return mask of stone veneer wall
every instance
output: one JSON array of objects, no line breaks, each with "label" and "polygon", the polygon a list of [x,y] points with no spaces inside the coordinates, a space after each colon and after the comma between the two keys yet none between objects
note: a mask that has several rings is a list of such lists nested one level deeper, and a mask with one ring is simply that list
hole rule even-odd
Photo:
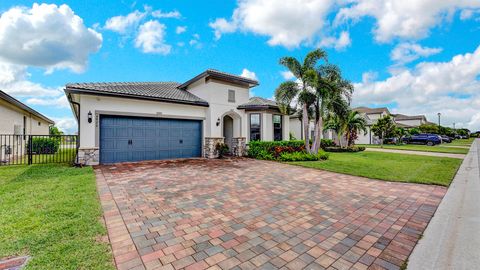
[{"label": "stone veneer wall", "polygon": [[246,138],[244,137],[235,137],[237,138],[232,138],[232,155],[236,156],[241,157],[246,155]]},{"label": "stone veneer wall", "polygon": [[97,147],[93,148],[79,148],[78,153],[78,160],[79,164],[86,165],[98,165],[99,163],[99,149],[100,148]]},{"label": "stone veneer wall", "polygon": [[218,156],[218,154],[215,148],[218,143],[224,143],[224,138],[222,137],[205,137],[204,153],[204,157],[207,158],[217,158]]}]

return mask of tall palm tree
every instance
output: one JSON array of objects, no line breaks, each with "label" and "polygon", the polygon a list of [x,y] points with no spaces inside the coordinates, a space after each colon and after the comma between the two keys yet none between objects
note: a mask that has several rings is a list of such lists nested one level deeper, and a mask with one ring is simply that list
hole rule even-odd
[{"label": "tall palm tree", "polygon": [[284,113],[290,110],[290,107],[295,100],[298,106],[300,106],[302,110],[302,120],[305,137],[305,148],[307,152],[311,152],[310,145],[308,109],[316,101],[315,93],[309,84],[312,80],[310,79],[314,76],[318,61],[321,59],[327,60],[327,56],[326,52],[320,49],[317,49],[307,54],[303,62],[303,64],[294,57],[284,57],[280,59],[280,64],[284,66],[297,78],[298,82],[284,82],[275,90],[275,100],[280,104],[280,108]]},{"label": "tall palm tree", "polygon": [[312,145],[311,152],[318,152],[320,145],[320,138],[323,131],[323,120],[331,114],[337,115],[337,120],[342,122],[348,115],[349,105],[354,88],[351,83],[343,78],[340,69],[334,65],[323,65],[318,68],[314,74],[309,73],[309,84],[313,86],[315,90],[315,102],[313,103],[315,114],[314,141]]},{"label": "tall palm tree", "polygon": [[344,121],[343,126],[344,124],[344,131],[347,143],[347,146],[350,146],[351,142],[351,137],[353,134],[357,134],[358,132],[363,131],[366,136],[367,131],[366,126],[367,123],[364,117],[361,116],[359,112],[350,110],[347,115],[347,116]]}]

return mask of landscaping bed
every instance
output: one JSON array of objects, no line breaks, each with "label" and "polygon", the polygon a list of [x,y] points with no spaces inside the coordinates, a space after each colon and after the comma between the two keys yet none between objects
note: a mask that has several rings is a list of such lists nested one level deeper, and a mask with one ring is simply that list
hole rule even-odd
[{"label": "landscaping bed", "polygon": [[448,186],[453,179],[462,161],[461,159],[412,155],[377,152],[360,152],[358,153],[330,153],[329,159],[321,162],[290,162],[290,164],[347,174],[383,180],[416,183],[441,185],[442,186]]},{"label": "landscaping bed", "polygon": [[107,233],[101,222],[102,213],[99,205],[95,182],[95,176],[91,167],[75,168],[60,164],[46,165],[16,166],[0,167],[0,258],[26,255],[31,256],[26,269],[114,269],[109,244],[103,240]]},{"label": "landscaping bed", "polygon": [[307,153],[305,150],[304,141],[293,140],[291,141],[253,141],[249,143],[248,156],[254,158],[264,160],[274,160],[287,162],[292,161],[313,161],[324,160],[328,159],[328,154],[323,151],[313,154]]}]

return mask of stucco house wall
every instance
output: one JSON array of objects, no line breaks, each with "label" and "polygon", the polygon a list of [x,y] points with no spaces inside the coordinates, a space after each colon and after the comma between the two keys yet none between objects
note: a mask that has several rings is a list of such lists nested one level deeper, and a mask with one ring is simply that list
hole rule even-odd
[{"label": "stucco house wall", "polygon": [[26,117],[26,134],[33,135],[48,135],[50,123],[42,119],[37,117],[31,113],[25,111],[9,103],[4,100],[0,100],[0,134],[6,134],[13,135],[15,130],[15,126],[19,126],[21,131],[19,135],[23,134],[24,116]]},{"label": "stucco house wall", "polygon": [[395,122],[398,123],[413,127],[417,127],[425,123],[424,122],[420,119],[416,119],[402,120],[397,120],[396,118]]},{"label": "stucco house wall", "polygon": [[[102,114],[107,115],[140,116],[147,117],[170,118],[206,120],[206,107],[194,106],[154,101],[143,100],[124,98],[111,97],[88,95],[78,95],[79,103],[81,103],[80,112],[80,148],[88,148],[99,147],[99,118]],[[88,112],[92,112],[93,118],[92,123],[88,123]],[[203,130],[207,130],[204,121]]]}]

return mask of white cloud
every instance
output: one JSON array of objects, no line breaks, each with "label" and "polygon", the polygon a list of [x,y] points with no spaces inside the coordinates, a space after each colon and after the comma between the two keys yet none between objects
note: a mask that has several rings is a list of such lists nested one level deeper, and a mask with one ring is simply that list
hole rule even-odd
[{"label": "white cloud", "polygon": [[170,12],[162,12],[161,10],[157,10],[152,12],[152,16],[156,18],[173,18],[177,19],[181,18],[181,14],[180,12],[175,10]]},{"label": "white cloud", "polygon": [[460,19],[463,20],[467,20],[471,19],[476,15],[480,14],[480,9],[464,9],[466,10],[462,10],[460,14]]},{"label": "white cloud", "polygon": [[48,117],[51,119],[55,122],[55,126],[57,127],[66,134],[76,134],[78,126],[77,125],[77,121],[72,117]]},{"label": "white cloud", "polygon": [[33,4],[32,8],[20,7],[14,7],[1,14],[0,21],[0,60],[6,63],[24,66],[33,66],[45,68],[49,73],[56,69],[69,69],[75,72],[80,72],[84,71],[87,65],[89,55],[96,52],[100,49],[102,42],[102,36],[94,30],[85,26],[82,19],[74,13],[68,5],[42,4]]},{"label": "white cloud", "polygon": [[295,78],[294,74],[292,72],[288,71],[283,71],[281,72],[280,72],[282,76],[285,80],[290,80]]},{"label": "white cloud", "polygon": [[425,62],[418,64],[412,69],[406,69],[383,80],[374,81],[375,79],[369,75],[365,76],[363,81],[355,84],[354,105],[370,105],[375,104],[382,105],[395,103],[397,106],[395,111],[407,114],[425,114],[431,120],[435,119],[438,112],[442,112],[442,122],[446,125],[456,122],[458,128],[463,126],[473,129],[480,129],[477,116],[480,105],[480,45],[474,52],[454,56],[449,62]]},{"label": "white cloud", "polygon": [[235,32],[239,30],[269,37],[268,44],[273,46],[278,45],[284,46],[290,48],[296,47],[302,44],[311,44],[318,36],[325,24],[325,20],[328,13],[334,4],[334,0],[295,0],[289,1],[267,0],[240,0],[237,7],[234,11],[232,17],[228,20],[224,18],[218,18],[209,25],[214,31],[216,39],[219,39],[222,34]]},{"label": "white cloud", "polygon": [[249,70],[245,68],[244,68],[241,73],[240,76],[248,78],[254,80],[258,80],[257,76],[256,76],[255,72]]},{"label": "white cloud", "polygon": [[334,48],[338,51],[343,50],[347,47],[351,45],[351,39],[348,31],[342,31],[339,36],[338,38],[332,37],[326,37],[322,39],[321,40],[318,44],[319,47],[330,48]]},{"label": "white cloud", "polygon": [[392,51],[390,55],[391,60],[399,64],[404,64],[409,63],[418,59],[422,57],[426,57],[440,53],[442,50],[442,48],[437,48],[423,47],[420,45],[415,43],[411,43],[405,42],[406,43],[401,43],[396,46]]},{"label": "white cloud", "polygon": [[196,33],[192,35],[192,39],[189,41],[189,45],[192,46],[193,46],[198,49],[199,49],[203,46],[202,45],[200,42],[200,35],[197,33]]},{"label": "white cloud", "polygon": [[187,26],[177,26],[176,29],[176,34],[180,34],[186,32],[187,28]]},{"label": "white cloud", "polygon": [[121,34],[125,34],[126,33],[134,30],[139,24],[147,15],[147,12],[141,12],[137,10],[136,10],[125,16],[115,16],[108,19],[105,24],[104,28]]},{"label": "white cloud", "polygon": [[26,101],[27,104],[45,106],[53,106],[59,108],[70,108],[68,100],[65,95],[61,95],[60,97],[54,98],[40,98],[36,97],[28,98]]},{"label": "white cloud", "polygon": [[237,25],[233,22],[229,22],[224,18],[218,18],[213,22],[209,23],[209,26],[214,29],[215,40],[219,40],[221,38],[222,34],[235,32],[237,29]]},{"label": "white cloud", "polygon": [[460,10],[480,7],[480,1],[476,0],[423,0],[409,1],[387,0],[347,0],[347,6],[341,8],[337,14],[335,20],[337,25],[347,20],[358,21],[364,17],[372,17],[376,19],[376,25],[373,30],[376,40],[380,42],[388,42],[394,38],[411,39],[419,39],[428,36],[430,29],[438,25],[442,22],[450,20],[456,10]]},{"label": "white cloud", "polygon": [[135,40],[135,47],[139,48],[145,53],[152,53],[166,55],[170,53],[171,49],[171,45],[165,44],[165,32],[166,26],[157,21],[151,20],[139,26],[139,31]]}]

